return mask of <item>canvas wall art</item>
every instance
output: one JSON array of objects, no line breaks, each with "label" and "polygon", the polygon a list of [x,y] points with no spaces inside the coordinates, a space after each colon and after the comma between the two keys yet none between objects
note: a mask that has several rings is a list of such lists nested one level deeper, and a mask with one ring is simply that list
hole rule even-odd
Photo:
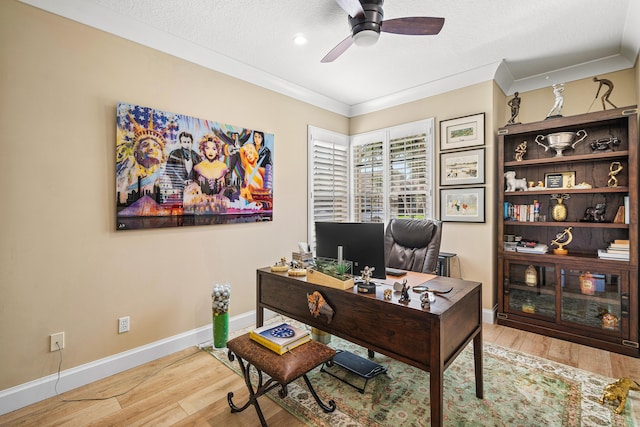
[{"label": "canvas wall art", "polygon": [[260,130],[250,129],[132,104],[118,103],[117,107],[116,128],[116,229],[121,230],[266,221],[272,221],[273,205],[274,149],[274,135]]}]

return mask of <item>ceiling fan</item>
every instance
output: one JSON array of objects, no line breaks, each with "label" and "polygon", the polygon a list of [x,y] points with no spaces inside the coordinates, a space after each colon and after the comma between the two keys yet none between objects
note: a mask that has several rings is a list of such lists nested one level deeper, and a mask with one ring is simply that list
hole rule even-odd
[{"label": "ceiling fan", "polygon": [[385,0],[336,0],[339,6],[349,14],[348,20],[351,27],[351,34],[331,50],[320,62],[326,63],[334,61],[353,44],[360,46],[370,46],[376,43],[381,32],[409,35],[434,35],[439,33],[444,24],[444,18],[426,17],[406,17],[387,20],[383,20],[384,15],[382,6]]}]

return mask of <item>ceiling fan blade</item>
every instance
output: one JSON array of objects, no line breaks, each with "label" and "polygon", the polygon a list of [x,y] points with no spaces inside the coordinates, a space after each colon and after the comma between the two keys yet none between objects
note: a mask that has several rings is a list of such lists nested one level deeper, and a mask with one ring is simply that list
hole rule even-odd
[{"label": "ceiling fan blade", "polygon": [[323,58],[322,58],[321,62],[324,63],[332,62],[345,52],[353,43],[353,39],[350,35],[337,45]]},{"label": "ceiling fan blade", "polygon": [[400,18],[385,20],[381,23],[381,31],[389,33],[408,35],[434,35],[440,32],[444,24],[445,18],[425,17],[403,17],[405,18]]},{"label": "ceiling fan blade", "polygon": [[346,12],[352,17],[354,18],[357,16],[364,16],[364,10],[359,0],[336,0],[336,3]]}]

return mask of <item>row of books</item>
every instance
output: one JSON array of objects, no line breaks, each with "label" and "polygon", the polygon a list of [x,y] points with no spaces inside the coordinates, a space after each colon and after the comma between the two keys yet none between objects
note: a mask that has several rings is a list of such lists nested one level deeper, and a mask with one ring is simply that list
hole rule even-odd
[{"label": "row of books", "polygon": [[269,325],[258,328],[254,330],[250,331],[249,335],[252,340],[281,355],[311,340],[311,336],[310,332],[287,323],[280,323],[276,325]]},{"label": "row of books", "polygon": [[605,249],[598,249],[598,257],[602,259],[607,259],[629,261],[629,240],[615,240]]},{"label": "row of books", "polygon": [[507,220],[523,222],[535,222],[540,221],[540,203],[534,199],[532,204],[514,204],[510,202],[504,202],[504,219]]}]

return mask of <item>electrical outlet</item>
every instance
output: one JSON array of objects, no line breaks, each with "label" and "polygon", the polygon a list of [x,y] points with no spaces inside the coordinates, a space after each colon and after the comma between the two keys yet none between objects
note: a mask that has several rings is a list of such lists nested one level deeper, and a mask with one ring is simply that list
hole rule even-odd
[{"label": "electrical outlet", "polygon": [[130,318],[129,316],[125,316],[118,319],[118,332],[119,334],[124,333],[129,331],[130,325]]},{"label": "electrical outlet", "polygon": [[50,335],[50,350],[51,352],[58,351],[64,348],[65,344],[64,339],[64,332],[58,332],[60,333],[55,333]]}]

